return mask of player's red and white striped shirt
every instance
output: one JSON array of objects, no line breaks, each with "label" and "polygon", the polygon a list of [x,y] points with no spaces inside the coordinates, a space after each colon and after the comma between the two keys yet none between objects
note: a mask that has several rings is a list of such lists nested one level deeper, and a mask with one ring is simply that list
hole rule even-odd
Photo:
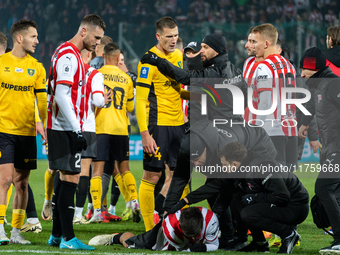
[{"label": "player's red and white striped shirt", "polygon": [[[180,210],[175,213],[170,215],[163,221],[162,226],[163,231],[165,238],[165,243],[162,250],[167,250],[173,248],[177,250],[188,250],[191,244],[189,239],[185,237],[185,236],[179,225],[180,216],[182,210]],[[219,229],[219,223],[217,218],[215,214],[211,211],[207,209],[202,207],[197,207],[201,210],[203,217],[203,226],[202,231],[200,235],[196,240],[202,242],[203,244],[204,240],[207,247],[207,251],[217,250],[219,245],[218,235]]]},{"label": "player's red and white striped shirt", "polygon": [[[255,55],[251,57],[247,58],[244,64],[243,69],[243,76],[248,85],[248,87],[252,87],[253,89],[252,99],[252,103],[255,109],[257,109],[259,100],[256,85],[256,80],[255,71],[257,67],[258,63],[258,62],[255,61]],[[244,118],[246,123],[250,120],[249,124],[255,124],[256,122],[256,114],[255,114],[251,112],[250,111],[248,106],[245,110]]]},{"label": "player's red and white striped shirt", "polygon": [[104,86],[103,77],[101,73],[99,71],[87,64],[85,64],[86,78],[86,84],[85,105],[85,117],[86,119],[83,125],[83,128],[85,132],[96,132],[95,115],[95,106],[93,103],[93,95],[97,93],[101,93],[104,97]]},{"label": "player's red and white striped shirt", "polygon": [[[265,115],[257,115],[257,119],[262,119],[264,123],[263,128],[265,129],[269,136],[297,136],[296,118],[295,111],[295,104],[286,104],[286,115],[282,116],[281,101],[281,89],[284,87],[296,87],[296,71],[292,64],[286,59],[280,55],[274,54],[269,56],[258,64],[256,71],[256,85],[259,95],[259,99],[260,99],[258,107],[264,110],[268,110],[271,106],[273,102],[272,98],[264,97],[265,94],[260,93],[266,91],[271,91],[271,97],[273,97],[273,88],[278,89],[277,94],[277,106],[275,110],[272,114],[264,116]],[[290,99],[296,94],[294,93],[287,93],[286,98]],[[257,124],[262,125],[258,121]]]},{"label": "player's red and white striped shirt", "polygon": [[60,113],[59,108],[54,99],[54,93],[58,84],[66,84],[71,87],[71,91],[70,95],[72,103],[72,108],[80,125],[81,129],[86,118],[85,109],[86,102],[84,97],[86,92],[85,79],[85,67],[79,50],[76,46],[69,42],[65,42],[56,49],[51,59],[52,63],[50,70],[48,88],[48,111],[47,128],[49,129],[63,131],[72,131],[72,127],[66,118]]},{"label": "player's red and white striped shirt", "polygon": [[[182,104],[182,109],[183,113],[187,118],[188,116],[188,100],[181,99],[183,100],[181,100]],[[188,90],[188,86],[186,85],[181,84],[181,88],[187,90]]]}]

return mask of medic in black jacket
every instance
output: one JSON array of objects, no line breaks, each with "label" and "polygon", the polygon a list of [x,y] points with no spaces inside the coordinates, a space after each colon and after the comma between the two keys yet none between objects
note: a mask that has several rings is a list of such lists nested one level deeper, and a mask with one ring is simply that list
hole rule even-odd
[{"label": "medic in black jacket", "polygon": [[[173,65],[165,59],[158,57],[155,53],[149,52],[142,57],[140,61],[148,64],[157,66],[159,71],[164,75],[182,84],[187,85],[201,87],[207,89],[203,83],[208,85],[215,89],[220,99],[221,104],[216,104],[213,102],[207,103],[207,118],[211,120],[216,119],[232,119],[240,121],[244,121],[241,115],[237,116],[233,115],[233,98],[229,89],[223,88],[215,88],[214,84],[231,84],[241,89],[246,99],[247,89],[247,85],[242,76],[242,71],[233,65],[228,59],[228,55],[226,49],[227,45],[225,37],[217,34],[211,34],[202,39],[201,47],[201,62],[204,68],[203,70],[192,70],[186,71]],[[206,100],[213,100],[209,96]],[[194,78],[201,78],[199,79],[190,80]],[[220,78],[219,80],[211,78]]]},{"label": "medic in black jacket", "polygon": [[[187,204],[193,204],[209,198],[219,193],[219,197],[212,209],[218,214],[224,211],[226,206],[230,204],[233,198],[238,197],[241,204],[239,208],[239,214],[243,222],[251,231],[254,240],[247,246],[239,251],[254,251],[265,252],[269,251],[269,246],[263,234],[262,230],[268,231],[278,235],[282,238],[282,244],[278,253],[285,253],[290,254],[296,244],[300,240],[300,235],[295,231],[295,226],[301,223],[306,219],[309,209],[309,196],[307,191],[297,177],[290,171],[281,167],[278,163],[271,159],[253,152],[248,152],[244,145],[238,142],[232,142],[223,147],[219,154],[222,164],[227,174],[223,178],[212,180],[189,194],[174,207],[170,211],[177,210]],[[237,196],[233,196],[236,192]]]}]

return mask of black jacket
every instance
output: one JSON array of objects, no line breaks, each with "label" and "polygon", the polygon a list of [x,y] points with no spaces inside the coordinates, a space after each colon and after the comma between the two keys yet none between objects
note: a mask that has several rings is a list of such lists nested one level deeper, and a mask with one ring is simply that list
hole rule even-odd
[{"label": "black jacket", "polygon": [[[207,160],[204,166],[213,166],[220,165],[220,159],[218,155],[220,149],[230,142],[239,142],[244,144],[247,150],[256,152],[269,159],[274,159],[276,156],[276,150],[270,138],[264,129],[259,127],[253,127],[237,125],[230,127],[221,127],[217,128],[213,126],[213,122],[208,120],[202,120],[190,126],[190,132],[184,136],[190,136],[190,133],[197,134],[204,142],[207,149]],[[185,186],[188,182],[191,174],[190,167],[190,162],[185,154],[190,153],[190,148],[189,139],[182,138],[181,147],[171,183],[164,204],[164,210],[167,211],[173,207],[179,200],[181,196]],[[226,173],[221,172],[216,172],[212,173],[205,170],[208,168],[202,168],[201,173],[205,174],[208,178],[219,178]]]},{"label": "black jacket", "polygon": [[[186,196],[190,204],[196,203],[209,198],[217,194],[220,194],[218,199],[213,208],[213,211],[220,215],[229,205],[235,192],[239,192],[241,196],[248,194],[256,194],[255,199],[255,203],[266,203],[273,204],[280,207],[284,207],[290,204],[294,204],[298,205],[303,204],[308,204],[309,200],[308,192],[296,176],[290,172],[274,172],[270,173],[256,173],[252,172],[244,173],[244,178],[233,178],[233,173],[230,174],[230,178],[212,180]],[[246,158],[238,169],[245,166],[266,166],[270,165],[274,167],[279,167],[278,163],[273,160],[268,160],[268,158],[253,152],[249,152]]]},{"label": "black jacket", "polygon": [[[240,88],[245,96],[245,103],[246,101],[247,85],[242,76],[242,71],[234,66],[228,59],[227,53],[216,56],[211,59],[203,70],[194,70],[186,71],[173,65],[165,59],[161,59],[157,65],[158,69],[162,74],[183,84],[202,88],[210,91],[215,99],[207,97],[208,102],[207,103],[207,118],[211,120],[216,119],[232,119],[241,121],[242,119],[241,115],[233,116],[233,98],[229,89],[223,88],[215,88],[214,84],[231,84]],[[208,86],[215,89],[216,95]],[[192,91],[197,92],[197,90],[191,90]]]},{"label": "black jacket", "polygon": [[[306,105],[307,110],[316,116],[317,123],[319,132],[320,142],[322,146],[320,158],[322,161],[329,154],[340,151],[340,128],[339,130],[340,122],[340,78],[332,72],[331,68],[327,67],[320,70],[309,78],[306,83],[307,87],[311,88],[312,96],[310,101]],[[302,124],[307,126],[313,116],[302,116]]]},{"label": "black jacket", "polygon": [[324,52],[327,60],[327,64],[336,75],[340,76],[340,46],[336,46],[332,48],[327,50]]}]

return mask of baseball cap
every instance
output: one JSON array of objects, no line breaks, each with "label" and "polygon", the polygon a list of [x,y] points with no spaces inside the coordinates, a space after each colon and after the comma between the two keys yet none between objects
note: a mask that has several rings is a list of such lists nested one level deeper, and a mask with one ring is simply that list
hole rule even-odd
[{"label": "baseball cap", "polygon": [[321,50],[316,47],[312,47],[305,52],[300,61],[300,68],[303,69],[307,69],[316,71],[324,68],[325,66],[326,68],[326,58],[324,54]]},{"label": "baseball cap", "polygon": [[193,41],[189,43],[184,49],[184,52],[185,54],[186,50],[191,49],[196,52],[199,52],[201,48],[201,47],[200,43],[196,42],[197,41]]},{"label": "baseball cap", "polygon": [[227,43],[225,37],[222,35],[218,34],[214,33],[216,34],[210,34],[203,38],[202,43],[204,43],[208,45],[210,47],[214,49],[217,53],[221,54],[226,53]]}]

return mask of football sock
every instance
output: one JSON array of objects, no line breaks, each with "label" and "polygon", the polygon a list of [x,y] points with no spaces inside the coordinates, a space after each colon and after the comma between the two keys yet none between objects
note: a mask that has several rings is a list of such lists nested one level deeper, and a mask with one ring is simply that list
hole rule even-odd
[{"label": "football sock", "polygon": [[130,195],[130,200],[137,200],[137,194],[136,183],[135,179],[133,175],[130,171],[125,171],[121,176],[125,185],[125,186],[128,191]]},{"label": "football sock", "polygon": [[130,195],[124,183],[123,179],[120,174],[117,174],[114,178],[124,199],[126,203],[127,202],[131,200],[130,198]]},{"label": "football sock", "polygon": [[119,187],[115,180],[115,178],[112,178],[111,188],[111,192],[110,207],[112,206],[116,206],[117,203],[120,195],[120,192]]},{"label": "football sock", "polygon": [[[190,192],[189,182],[185,187],[182,194],[181,199],[185,198]],[[183,208],[188,208],[189,206],[190,205],[186,205],[182,208],[185,209]]]},{"label": "football sock", "polygon": [[148,231],[152,229],[155,225],[153,221],[153,216],[155,204],[154,192],[155,186],[156,184],[143,179],[142,178],[141,183],[139,190],[139,200],[141,212],[143,218],[146,231]]},{"label": "football sock", "polygon": [[34,196],[31,188],[29,184],[28,185],[28,200],[26,210],[27,218],[37,218],[37,212],[36,210]]},{"label": "football sock", "polygon": [[77,184],[76,195],[76,207],[83,208],[85,203],[88,189],[89,183],[89,177],[87,176],[80,176],[78,186]]},{"label": "football sock", "polygon": [[25,215],[25,210],[23,209],[13,209],[12,217],[12,221],[11,224],[13,228],[21,229],[24,223]]},{"label": "football sock", "polygon": [[165,172],[165,165],[163,169],[162,168],[162,172],[161,176],[158,181],[155,187],[154,196],[156,197],[158,195],[162,188],[164,184],[166,175]]},{"label": "football sock", "polygon": [[120,233],[118,234],[113,237],[112,243],[115,244],[121,244],[122,246],[122,244],[119,239],[120,239],[120,237],[125,233]]},{"label": "football sock", "polygon": [[2,224],[3,226],[4,222],[4,218],[6,213],[6,205],[0,205],[0,225]]},{"label": "football sock", "polygon": [[36,217],[32,218],[27,218],[27,222],[31,224],[35,224],[39,222],[39,219]]},{"label": "football sock", "polygon": [[92,178],[90,182],[91,183],[90,186],[92,200],[93,208],[96,209],[101,209],[101,205],[102,187],[102,179],[100,176],[96,176]]},{"label": "football sock", "polygon": [[58,201],[61,185],[62,182],[61,181],[59,178],[59,174],[58,173],[55,177],[54,184],[54,192],[52,198],[52,235],[55,237],[61,237],[62,235],[62,231],[61,227],[59,211],[58,206]]},{"label": "football sock", "polygon": [[49,172],[49,169],[47,169],[45,173],[45,179],[44,177],[45,183],[45,199],[47,200],[51,200],[52,198],[53,191],[54,185],[53,181],[54,181],[53,175]]},{"label": "football sock", "polygon": [[103,173],[102,180],[102,195],[101,200],[103,205],[107,205],[107,203],[106,199],[107,193],[109,188],[111,175],[109,175],[105,173]]},{"label": "football sock", "polygon": [[156,197],[155,200],[155,211],[157,211],[159,215],[162,215],[164,212],[163,205],[165,198],[162,194],[159,193]]},{"label": "football sock", "polygon": [[13,188],[13,184],[11,184],[9,190],[8,188],[7,197],[7,202],[6,207],[7,209],[10,200]]},{"label": "football sock", "polygon": [[82,217],[83,207],[76,207],[75,210],[74,217],[78,217],[80,220]]},{"label": "football sock", "polygon": [[58,206],[60,217],[60,221],[62,230],[62,234],[65,241],[68,241],[75,237],[73,227],[74,207],[74,196],[76,191],[77,185],[77,184],[65,181],[62,181],[58,199]]}]

